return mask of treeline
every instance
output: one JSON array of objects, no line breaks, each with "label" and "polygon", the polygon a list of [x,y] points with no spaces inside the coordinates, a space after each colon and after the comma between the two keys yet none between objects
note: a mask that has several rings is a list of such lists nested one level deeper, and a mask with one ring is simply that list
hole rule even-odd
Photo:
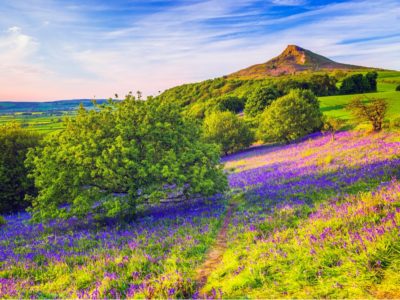
[{"label": "treeline", "polygon": [[36,195],[37,191],[35,187],[33,178],[28,176],[29,171],[28,167],[24,164],[29,149],[38,146],[42,137],[35,132],[22,128],[20,124],[14,123],[0,125],[0,213],[15,212],[26,208],[29,204],[25,199],[26,194]]},{"label": "treeline", "polygon": [[[373,71],[365,74],[351,74],[347,76],[341,73],[336,75],[320,74],[314,74],[296,75],[253,80],[230,79],[225,77],[208,80],[199,83],[187,84],[172,88],[159,95],[158,98],[170,101],[175,101],[178,105],[182,106],[189,116],[201,119],[205,117],[206,112],[216,110],[223,111],[228,110],[235,113],[242,111],[244,109],[247,102],[259,103],[263,108],[267,107],[259,99],[264,99],[263,93],[273,93],[266,98],[276,98],[288,94],[292,89],[310,90],[317,96],[327,96],[345,94],[367,93],[377,91],[377,72]],[[254,112],[248,109],[247,112],[254,116]]]}]

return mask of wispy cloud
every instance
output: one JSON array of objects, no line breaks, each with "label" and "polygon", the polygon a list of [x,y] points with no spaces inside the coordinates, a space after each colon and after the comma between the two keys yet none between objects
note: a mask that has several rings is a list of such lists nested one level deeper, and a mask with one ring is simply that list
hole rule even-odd
[{"label": "wispy cloud", "polygon": [[46,100],[51,99],[93,97],[101,98],[111,96],[116,92],[120,94],[140,89],[147,94],[153,94],[177,84],[201,80],[224,75],[251,64],[262,62],[278,54],[288,44],[296,44],[344,62],[400,69],[399,0],[351,1],[329,3],[295,0],[246,0],[230,1],[226,0],[154,1],[129,1],[121,0],[114,2],[95,0],[89,2],[41,0],[25,1],[17,0],[0,4],[0,69],[14,76],[0,75],[0,99]]},{"label": "wispy cloud", "polygon": [[272,3],[277,5],[288,6],[295,6],[307,4],[305,0],[272,0]]}]

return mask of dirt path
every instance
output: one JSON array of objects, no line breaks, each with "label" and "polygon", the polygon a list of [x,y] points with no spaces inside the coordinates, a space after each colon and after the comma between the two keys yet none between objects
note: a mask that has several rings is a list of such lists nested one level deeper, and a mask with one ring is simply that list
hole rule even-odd
[{"label": "dirt path", "polygon": [[201,290],[205,285],[209,276],[215,269],[217,265],[221,263],[222,257],[227,247],[227,232],[229,224],[231,220],[232,214],[236,207],[236,204],[230,202],[227,212],[225,216],[223,225],[219,232],[215,243],[207,255],[205,262],[197,269],[196,274],[196,280],[198,283],[198,291],[200,291],[200,297],[205,297],[208,295],[202,295]]}]

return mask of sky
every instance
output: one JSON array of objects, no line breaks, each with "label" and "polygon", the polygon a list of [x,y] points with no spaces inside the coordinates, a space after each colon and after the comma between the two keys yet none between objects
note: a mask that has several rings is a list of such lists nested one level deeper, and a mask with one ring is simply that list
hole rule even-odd
[{"label": "sky", "polygon": [[107,98],[140,90],[145,95],[156,95],[166,89],[180,84],[200,81],[225,75],[257,63],[262,63],[280,54],[288,44],[295,44],[340,62],[400,70],[400,0],[348,1],[276,0],[116,0],[112,1],[90,0],[0,0],[0,100],[33,101],[44,101],[62,99]]}]

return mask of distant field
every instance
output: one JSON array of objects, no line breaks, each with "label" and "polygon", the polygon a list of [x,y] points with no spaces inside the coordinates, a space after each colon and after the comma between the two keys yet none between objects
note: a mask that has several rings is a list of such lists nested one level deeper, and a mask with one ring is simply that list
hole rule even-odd
[{"label": "distant field", "polygon": [[69,115],[73,115],[73,111],[68,113],[66,112],[61,115],[53,115],[46,113],[40,113],[29,115],[25,115],[18,113],[12,114],[0,115],[0,124],[4,124],[10,122],[16,122],[21,123],[25,127],[37,131],[44,133],[52,132],[53,131],[62,129],[63,125],[62,121],[65,116]]},{"label": "distant field", "polygon": [[[0,125],[9,122],[16,122],[20,123],[25,127],[43,133],[52,132],[63,128],[63,119],[67,116],[73,116],[81,102],[85,108],[92,109],[93,105],[91,100],[82,99],[80,100],[66,100],[50,102],[0,102]],[[105,103],[106,100],[97,100],[98,105],[99,104]]]},{"label": "distant field", "polygon": [[396,91],[395,92],[396,86],[400,84],[400,72],[380,72],[378,79],[378,92],[374,93],[362,94],[344,95],[320,97],[319,98],[322,112],[327,115],[345,119],[350,119],[351,117],[350,113],[345,109],[346,103],[347,105],[352,98],[359,96],[363,96],[367,98],[383,98],[387,100],[389,105],[389,111],[388,109],[387,119],[392,119],[396,117],[400,117],[400,92]]}]

